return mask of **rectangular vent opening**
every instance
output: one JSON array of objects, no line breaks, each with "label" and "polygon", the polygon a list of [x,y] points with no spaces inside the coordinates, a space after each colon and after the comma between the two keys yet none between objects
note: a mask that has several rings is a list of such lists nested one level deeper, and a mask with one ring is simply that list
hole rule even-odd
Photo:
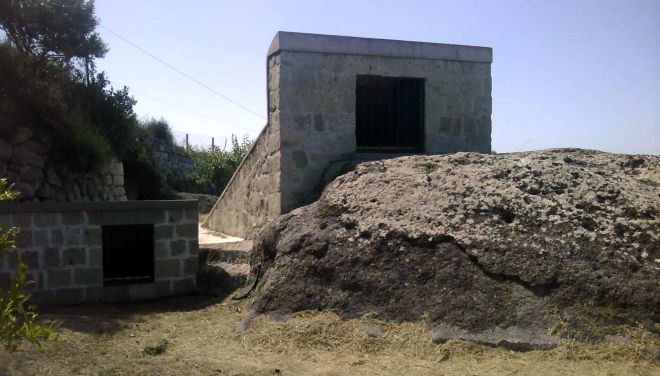
[{"label": "rectangular vent opening", "polygon": [[102,226],[103,264],[103,286],[110,286],[149,283],[154,282],[154,224],[139,224],[137,225],[108,225]]}]

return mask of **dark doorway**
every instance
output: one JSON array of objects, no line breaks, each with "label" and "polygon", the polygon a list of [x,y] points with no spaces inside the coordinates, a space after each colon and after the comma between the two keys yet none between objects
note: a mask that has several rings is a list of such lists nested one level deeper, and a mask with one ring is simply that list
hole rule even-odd
[{"label": "dark doorway", "polygon": [[356,85],[356,134],[357,152],[392,152],[396,153],[421,152],[423,148],[424,79],[358,75]]},{"label": "dark doorway", "polygon": [[138,225],[112,225],[102,226],[103,256],[103,282],[105,286],[145,283],[150,283],[154,281],[154,224],[140,224]]}]

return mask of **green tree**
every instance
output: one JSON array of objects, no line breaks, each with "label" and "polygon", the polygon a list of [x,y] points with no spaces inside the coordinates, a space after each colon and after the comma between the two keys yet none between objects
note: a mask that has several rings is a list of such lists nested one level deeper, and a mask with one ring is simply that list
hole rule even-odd
[{"label": "green tree", "polygon": [[95,29],[98,24],[98,20],[94,15],[94,0],[0,0],[0,26],[14,46],[24,55],[33,55],[41,58],[52,57],[62,57],[65,63],[70,63],[72,59],[91,59],[103,57],[108,50]]},{"label": "green tree", "polygon": [[[36,324],[37,314],[35,306],[28,304],[29,294],[22,292],[28,284],[28,266],[20,260],[16,269],[16,276],[7,291],[0,290],[0,341],[5,348],[10,351],[16,351],[18,341],[26,340],[38,346],[44,341],[57,339],[56,324],[42,325]],[[8,257],[11,253],[15,243],[15,238],[19,230],[13,227],[7,230],[0,228],[0,257]],[[3,177],[0,181],[0,200],[13,200],[17,194],[7,188],[7,181]]]}]

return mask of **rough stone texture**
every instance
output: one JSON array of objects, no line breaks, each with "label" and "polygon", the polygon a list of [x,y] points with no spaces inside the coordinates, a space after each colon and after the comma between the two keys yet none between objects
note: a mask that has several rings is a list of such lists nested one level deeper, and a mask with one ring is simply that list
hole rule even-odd
[{"label": "rough stone texture", "polygon": [[[191,190],[190,184],[185,174],[193,171],[194,167],[192,159],[187,154],[184,148],[177,145],[169,145],[160,139],[149,137],[148,140],[157,158],[160,160],[166,182],[174,189],[178,191]],[[115,178],[115,183],[120,182],[124,185],[123,176]],[[133,197],[130,199],[137,199],[137,197]]]},{"label": "rough stone texture", "polygon": [[279,128],[269,123],[258,137],[206,219],[204,226],[213,229],[220,229],[225,233],[244,237],[262,226],[268,221],[274,219],[281,213],[280,206],[280,175]]},{"label": "rough stone texture", "polygon": [[491,72],[492,50],[488,48],[409,42],[290,33],[278,33],[268,54],[268,124],[223,194],[204,225],[213,230],[245,238],[278,215],[310,202],[319,194],[327,168],[336,161],[362,159],[365,155],[356,153],[355,125],[356,81],[358,75],[420,78],[424,80],[424,153],[430,154],[463,151],[491,152]]},{"label": "rough stone texture", "polygon": [[292,211],[261,230],[252,253],[251,276],[245,288],[254,289],[251,306],[259,312],[325,309],[351,317],[373,312],[385,319],[412,320],[427,316],[431,326],[437,328],[437,340],[458,337],[514,347],[547,347],[556,342],[556,337],[591,335],[591,328],[606,328],[608,323],[658,322],[660,302],[660,157],[612,154],[578,149],[556,149],[543,151],[500,155],[463,153],[441,156],[414,156],[359,164],[356,169],[333,180],[316,203]]},{"label": "rough stone texture", "polygon": [[281,51],[279,55],[281,62],[279,88],[270,95],[280,97],[271,103],[278,103],[281,138],[281,171],[282,212],[287,212],[309,200],[318,186],[325,169],[333,161],[355,158],[356,144],[355,135],[356,75],[369,75],[424,78],[425,82],[425,96],[424,153],[447,153],[459,151],[490,152],[491,119],[490,74],[490,63],[446,61],[353,55],[338,55]]},{"label": "rough stone texture", "polygon": [[123,166],[121,162],[113,160],[95,171],[82,172],[73,170],[70,161],[64,160],[61,156],[61,152],[48,133],[46,128],[34,130],[26,127],[5,123],[0,123],[0,177],[6,177],[10,184],[14,184],[14,189],[20,192],[18,200],[22,202],[85,201],[109,201],[126,200],[123,178]]},{"label": "rough stone texture", "polygon": [[[34,284],[29,293],[34,293],[33,300],[40,303],[75,304],[86,302],[101,302],[132,301],[157,298],[170,295],[193,292],[198,260],[196,201],[139,202],[119,202],[75,203],[0,203],[0,223],[4,229],[10,224],[20,228],[16,255],[28,263]],[[155,283],[123,286],[103,286],[103,259],[102,226],[121,224],[150,224],[154,224],[155,256]],[[0,282],[15,275],[17,256],[6,262],[0,262]],[[176,225],[167,224],[170,218],[176,218]],[[185,229],[177,233],[172,230],[175,226]],[[159,228],[169,228],[171,231],[158,231]],[[172,242],[172,253],[168,246]],[[163,243],[167,248],[161,250]]]}]

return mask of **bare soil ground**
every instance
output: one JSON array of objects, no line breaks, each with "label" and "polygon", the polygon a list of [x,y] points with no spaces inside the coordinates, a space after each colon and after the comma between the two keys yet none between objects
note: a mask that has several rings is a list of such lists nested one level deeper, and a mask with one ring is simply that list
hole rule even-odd
[{"label": "bare soil ground", "polygon": [[630,342],[618,345],[607,343],[593,344],[565,341],[556,349],[545,351],[516,352],[459,341],[450,341],[441,345],[431,344],[431,334],[422,321],[414,323],[396,323],[379,321],[368,317],[344,320],[332,313],[304,312],[295,314],[285,323],[258,316],[247,331],[237,334],[233,328],[245,315],[242,307],[199,296],[190,296],[137,304],[115,305],[91,305],[43,310],[42,319],[61,321],[61,340],[40,350],[24,344],[20,353],[8,353],[0,349],[0,375],[466,375],[521,374],[538,375],[660,375],[660,363],[649,354],[649,349],[658,349],[657,339],[638,328],[622,327],[621,332]]}]

